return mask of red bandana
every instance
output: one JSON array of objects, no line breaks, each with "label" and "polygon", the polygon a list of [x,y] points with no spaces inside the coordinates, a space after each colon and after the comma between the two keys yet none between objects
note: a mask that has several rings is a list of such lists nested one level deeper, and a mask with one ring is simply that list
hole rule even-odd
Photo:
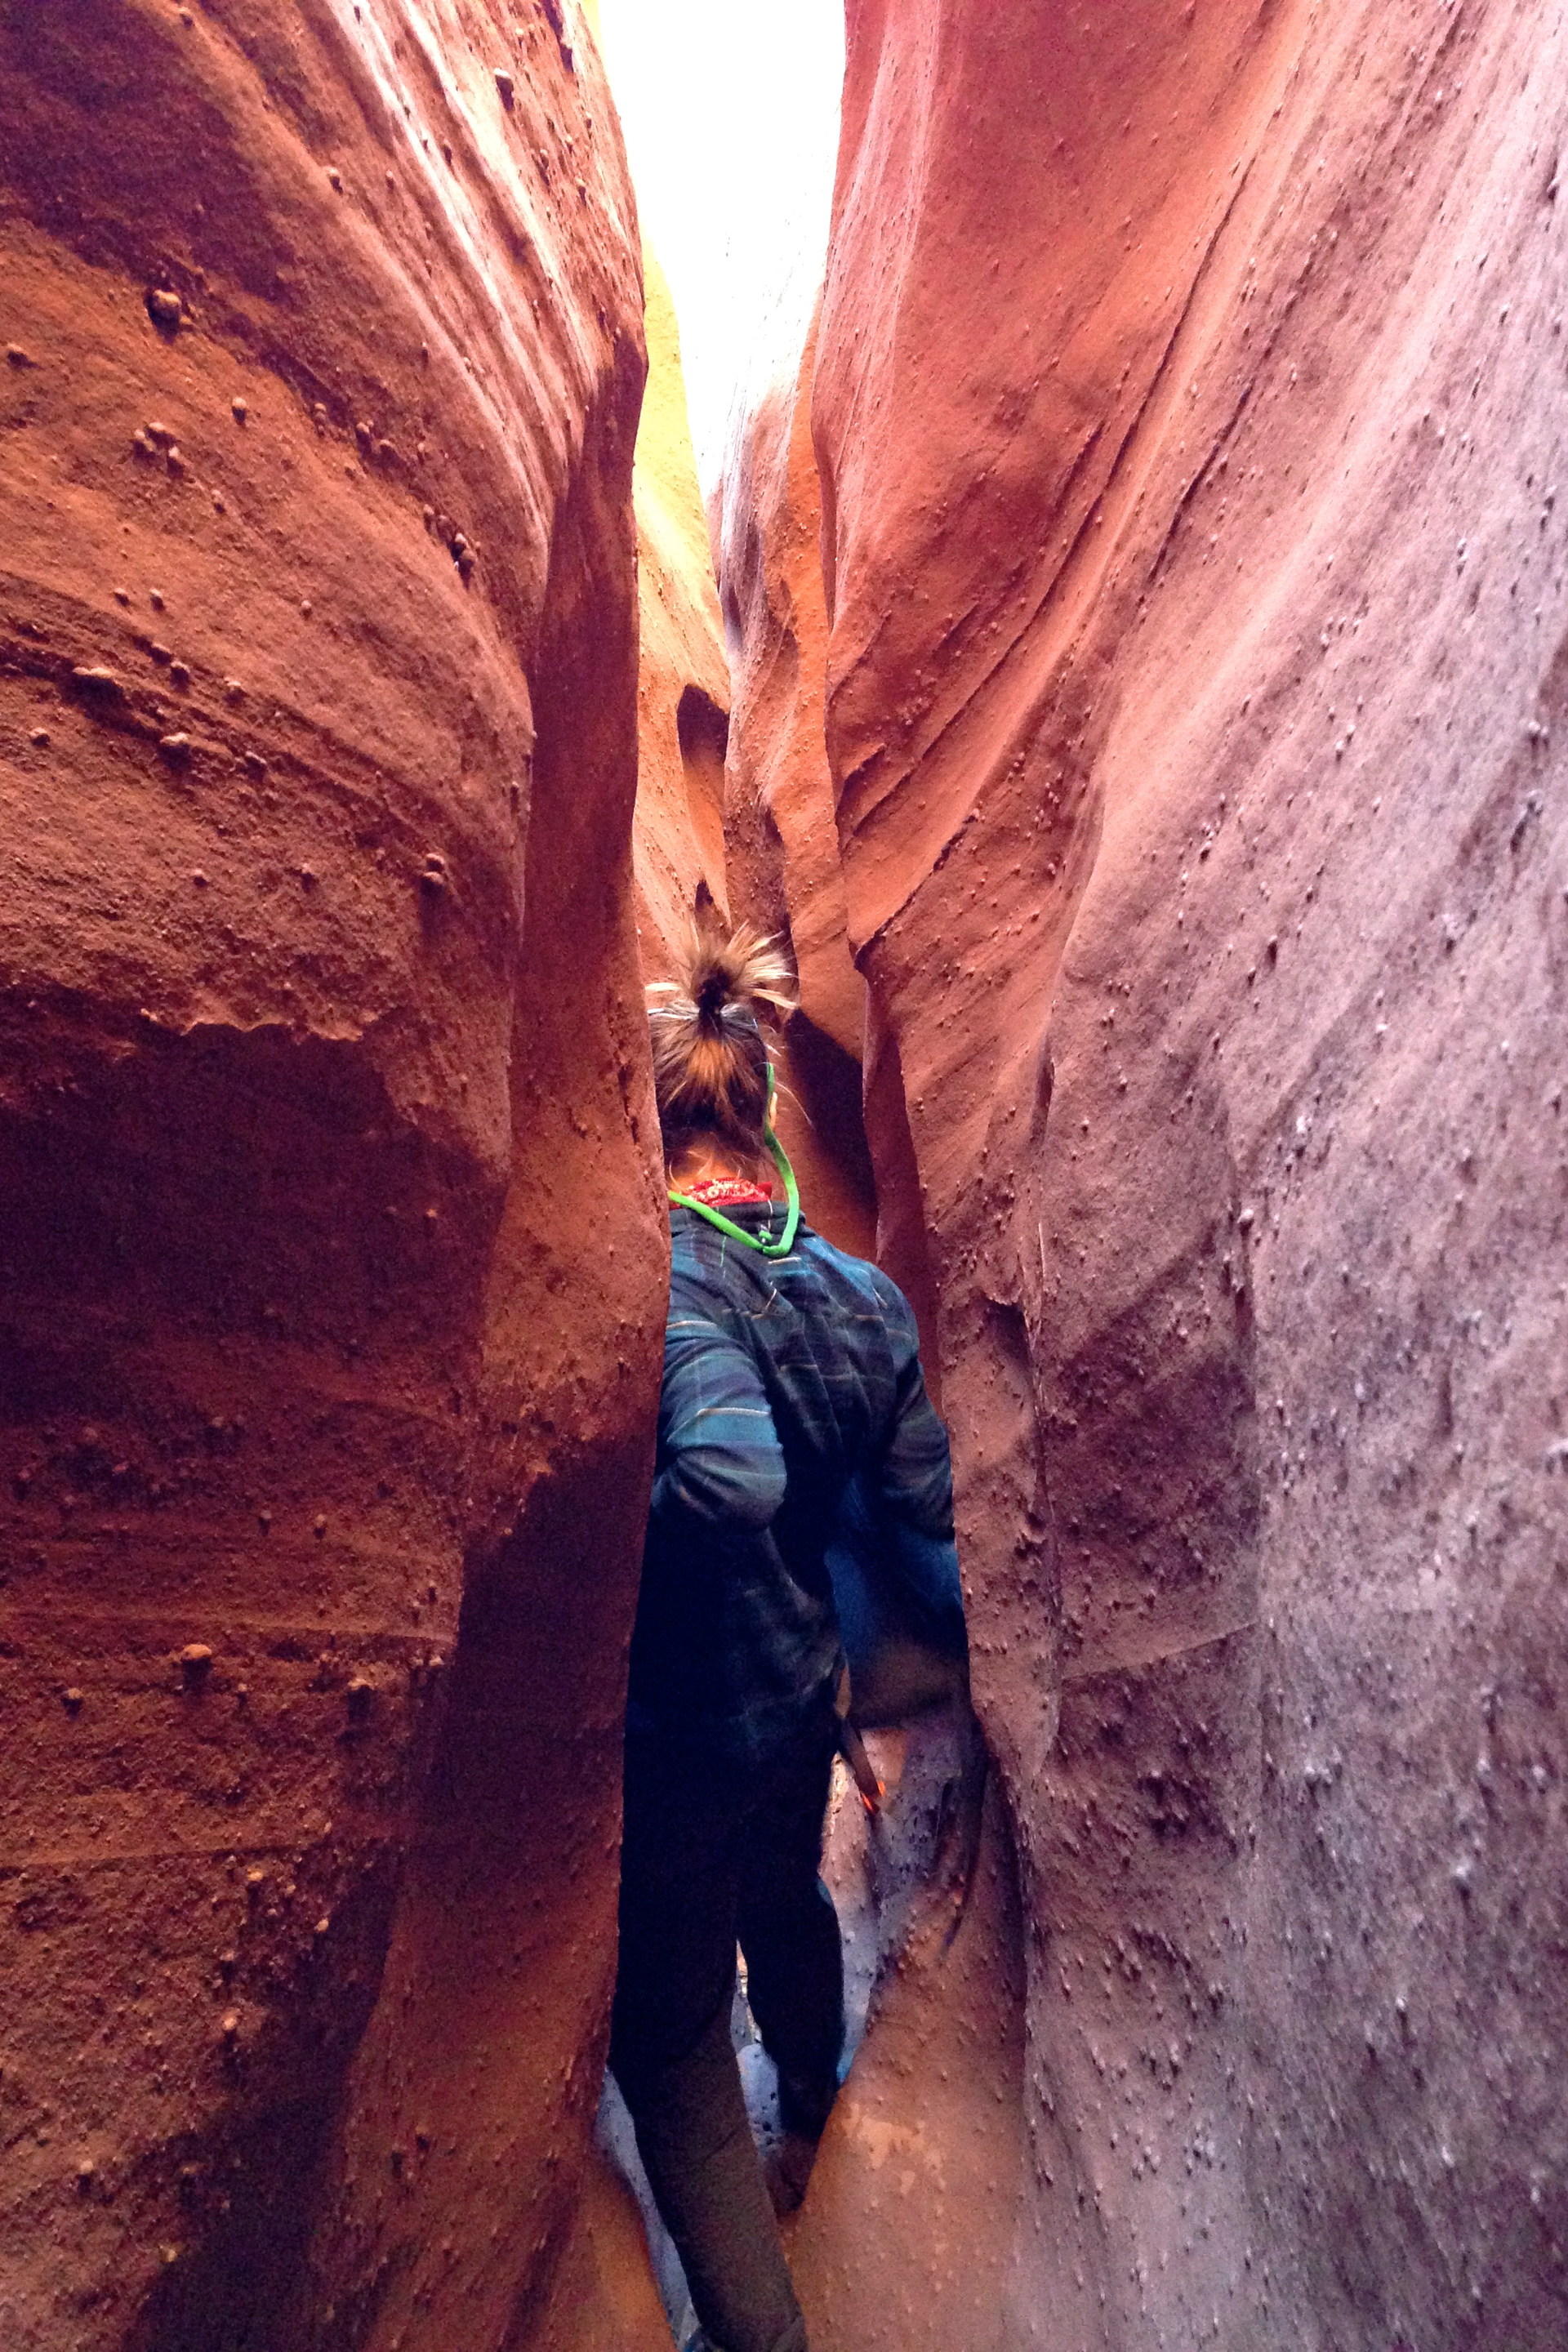
[{"label": "red bandana", "polygon": [[715,1178],[695,1185],[679,1187],[690,1200],[716,1208],[768,1203],[772,1197],[769,1192],[744,1180]]}]

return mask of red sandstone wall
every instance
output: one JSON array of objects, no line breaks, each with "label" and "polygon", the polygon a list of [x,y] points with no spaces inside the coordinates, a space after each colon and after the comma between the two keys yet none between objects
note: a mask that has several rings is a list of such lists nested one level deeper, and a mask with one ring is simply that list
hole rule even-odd
[{"label": "red sandstone wall", "polygon": [[891,1983],[826,2148],[795,2245],[818,2347],[940,2346],[1493,2347],[1554,2345],[1568,2327],[1563,2065],[1564,1024],[1568,903],[1563,804],[1568,502],[1563,26],[1525,5],[1264,6],[854,0],[839,185],[814,389],[830,607],[826,718],[849,919],[879,1042],[868,1107],[883,1210],[933,1277],[983,1710],[1005,1780],[1021,1905],[1008,1914],[1005,1863],[947,1961],[922,1944]]},{"label": "red sandstone wall", "polygon": [[725,902],[724,771],[730,688],[712,563],[690,436],[677,322],[668,290],[654,255],[644,250],[648,372],[637,442],[633,492],[637,525],[639,627],[637,731],[638,765],[633,844],[640,954],[648,979],[666,978],[687,941],[699,893],[704,887],[721,908]]},{"label": "red sandstone wall", "polygon": [[629,476],[642,372],[636,232],[606,89],[571,5],[71,3],[1,18],[0,773],[8,854],[0,1003],[5,1529],[0,1590],[0,2336],[14,2348],[649,2344],[660,2324],[609,2190],[585,2168],[612,1947],[621,1682],[657,1374],[662,1216],[652,1179],[626,848],[635,772],[636,634]]},{"label": "red sandstone wall", "polygon": [[726,777],[725,824],[734,908],[787,940],[798,972],[800,1010],[792,1022],[778,1116],[781,1132],[799,1174],[807,1214],[831,1240],[858,1255],[873,1253],[877,1203],[861,1116],[865,990],[848,950],[844,889],[824,728],[827,627],[821,568],[818,484],[810,432],[810,394],[815,357],[815,329],[796,365],[787,365],[752,404],[736,430],[717,498],[716,529],[734,687]]}]

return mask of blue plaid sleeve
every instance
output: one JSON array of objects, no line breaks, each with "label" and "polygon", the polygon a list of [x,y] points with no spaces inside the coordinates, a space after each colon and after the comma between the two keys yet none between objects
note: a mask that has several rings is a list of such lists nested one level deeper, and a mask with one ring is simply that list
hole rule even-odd
[{"label": "blue plaid sleeve", "polygon": [[653,1517],[668,1526],[687,1517],[710,1529],[758,1532],[769,1526],[785,1497],[785,1465],[764,1387],[753,1359],[726,1329],[694,1305],[676,1297],[667,1325],[657,1473],[651,1504]]},{"label": "blue plaid sleeve", "polygon": [[953,1502],[950,1449],[946,1430],[930,1401],[920,1361],[918,1331],[911,1308],[889,1282],[885,1285],[892,1296],[886,1318],[896,1366],[896,1406],[874,1481],[885,1509],[921,1537],[951,1545],[953,1536]]}]

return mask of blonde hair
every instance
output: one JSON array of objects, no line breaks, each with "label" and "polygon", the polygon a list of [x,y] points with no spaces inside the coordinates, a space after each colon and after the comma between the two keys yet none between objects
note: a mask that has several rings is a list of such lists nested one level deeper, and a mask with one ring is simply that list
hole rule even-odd
[{"label": "blonde hair", "polygon": [[655,984],[647,990],[656,1095],[667,1163],[698,1138],[715,1138],[752,1160],[763,1157],[768,1101],[768,1049],[759,1025],[759,1013],[786,1014],[794,1009],[793,973],[775,942],[744,922],[726,936],[716,922],[699,916],[677,980]]}]

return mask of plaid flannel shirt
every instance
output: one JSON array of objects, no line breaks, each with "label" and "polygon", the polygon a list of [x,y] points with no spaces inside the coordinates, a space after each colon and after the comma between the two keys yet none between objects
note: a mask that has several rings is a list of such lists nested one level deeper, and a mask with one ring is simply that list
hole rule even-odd
[{"label": "plaid flannel shirt", "polygon": [[[948,1438],[924,1389],[913,1313],[896,1285],[878,1268],[837,1250],[802,1223],[788,1257],[770,1261],[686,1209],[673,1208],[671,1286],[654,1486],[631,1663],[629,1724],[739,1763],[763,1763],[830,1696],[842,1653],[825,1555],[851,1476],[879,1508],[924,1537],[952,1544],[952,1497]],[[760,1206],[727,1213],[760,1233],[778,1213]]]}]

